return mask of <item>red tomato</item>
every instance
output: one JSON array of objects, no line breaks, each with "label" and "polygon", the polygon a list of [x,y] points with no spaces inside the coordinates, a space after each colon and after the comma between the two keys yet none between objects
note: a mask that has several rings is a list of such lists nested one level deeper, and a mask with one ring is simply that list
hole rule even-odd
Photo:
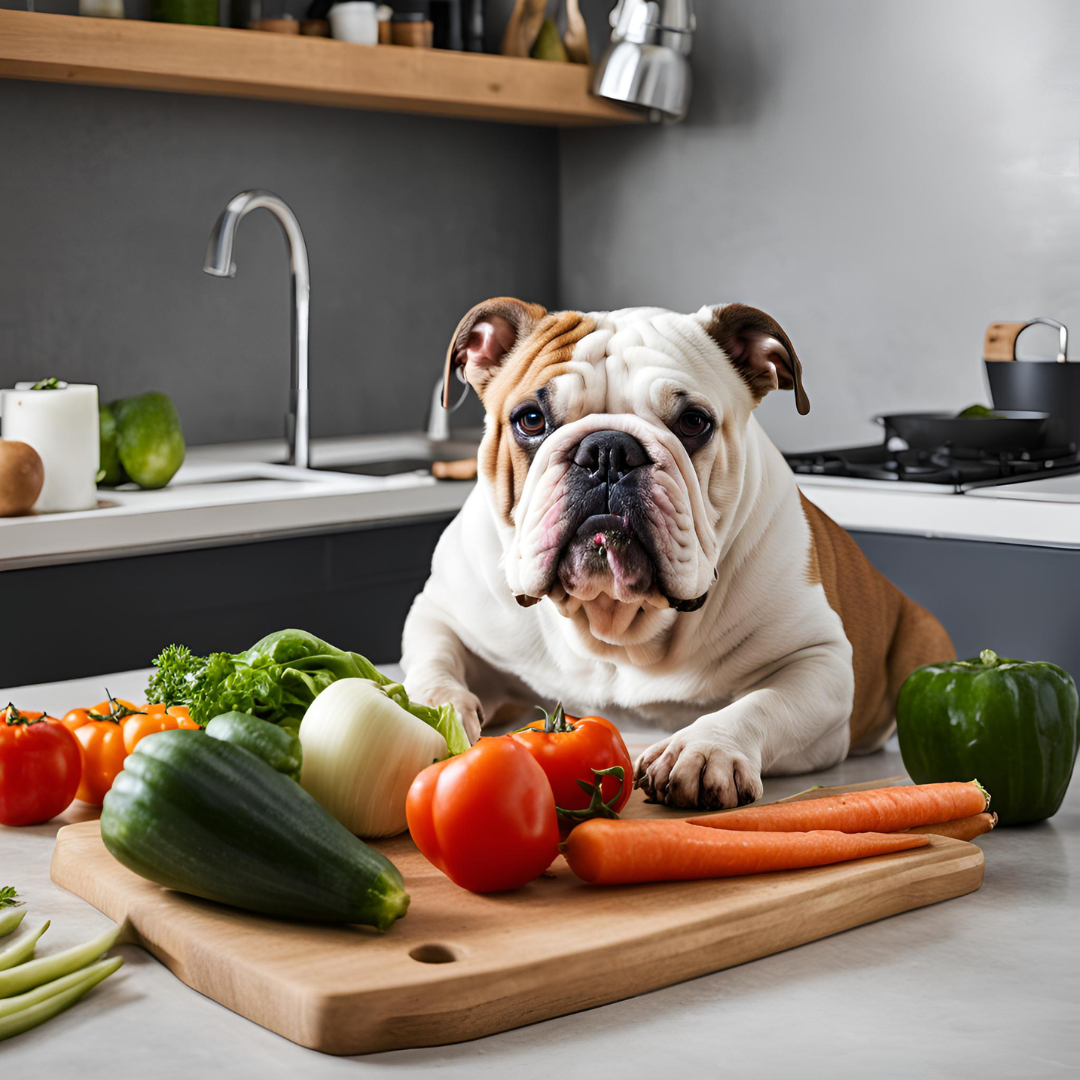
[{"label": "red tomato", "polygon": [[10,704],[0,715],[0,824],[14,826],[37,824],[50,820],[69,806],[79,785],[82,765],[79,745],[72,734],[59,722],[40,713],[21,713]]},{"label": "red tomato", "polygon": [[550,786],[543,771],[526,750],[511,740],[500,738],[483,738],[466,752],[428,767],[417,776],[409,791],[406,804],[407,820],[414,842],[425,857],[460,886],[474,892],[493,892],[518,888],[539,876],[557,856],[560,837],[558,819]]},{"label": "red tomato", "polygon": [[[562,811],[579,812],[573,815],[578,821],[587,816],[614,816],[627,802],[631,794],[633,773],[631,760],[625,744],[615,725],[602,717],[590,716],[578,718],[567,716],[559,704],[551,715],[511,734],[509,738],[524,746],[545,771],[551,786],[557,807]],[[623,771],[621,781],[617,774],[599,777],[596,772],[619,766]],[[594,799],[578,782],[594,787],[600,781],[600,798]]]}]

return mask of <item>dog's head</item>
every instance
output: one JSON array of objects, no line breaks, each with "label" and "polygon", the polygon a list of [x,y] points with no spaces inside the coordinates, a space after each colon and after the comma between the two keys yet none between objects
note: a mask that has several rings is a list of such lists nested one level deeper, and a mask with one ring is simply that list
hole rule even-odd
[{"label": "dog's head", "polygon": [[752,410],[771,388],[794,389],[799,413],[808,412],[799,360],[785,332],[769,315],[740,303],[704,308],[691,316],[646,307],[606,313],[555,312],[511,298],[496,298],[475,306],[460,323],[447,353],[445,403],[455,373],[479,393],[488,416],[478,464],[505,534],[505,570],[509,588],[525,607],[549,596],[565,615],[586,614],[590,634],[608,644],[640,645],[681,612],[703,605],[742,491],[745,431]]}]

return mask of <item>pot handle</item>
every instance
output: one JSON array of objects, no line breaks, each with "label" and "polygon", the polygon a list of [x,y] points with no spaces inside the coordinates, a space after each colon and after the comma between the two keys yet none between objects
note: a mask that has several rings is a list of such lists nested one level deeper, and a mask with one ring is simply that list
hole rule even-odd
[{"label": "pot handle", "polygon": [[[1056,359],[1057,363],[1067,363],[1067,351],[1068,331],[1064,324],[1047,317],[1036,317],[1028,322],[1022,329],[1038,324],[1048,325],[1057,328],[1059,332],[1059,350]],[[1014,357],[1015,360],[1015,338],[1013,345]]]},{"label": "pot handle", "polygon": [[1016,359],[1016,343],[1020,334],[1032,325],[1043,324],[1057,328],[1059,332],[1059,349],[1056,361],[1060,363],[1067,363],[1067,351],[1068,331],[1064,324],[1047,317],[1038,317],[1024,322],[997,322],[989,325],[984,336],[984,361],[1008,361]]}]

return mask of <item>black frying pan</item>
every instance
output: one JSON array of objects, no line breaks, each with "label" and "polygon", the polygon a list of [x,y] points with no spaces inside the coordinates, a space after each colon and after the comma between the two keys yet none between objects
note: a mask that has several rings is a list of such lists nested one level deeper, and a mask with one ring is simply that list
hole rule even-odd
[{"label": "black frying pan", "polygon": [[961,417],[948,413],[916,413],[881,415],[875,419],[886,428],[887,438],[894,436],[904,440],[911,449],[929,450],[945,446],[963,449],[990,452],[1031,449],[1042,445],[1046,437],[1049,414],[1044,412],[1010,411],[1002,410],[989,417]]}]

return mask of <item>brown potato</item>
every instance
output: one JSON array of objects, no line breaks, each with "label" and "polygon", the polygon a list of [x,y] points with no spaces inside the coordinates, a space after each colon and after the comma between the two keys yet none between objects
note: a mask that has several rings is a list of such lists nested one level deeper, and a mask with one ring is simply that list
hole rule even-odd
[{"label": "brown potato", "polygon": [[14,516],[27,513],[40,495],[44,482],[44,466],[38,453],[28,444],[17,441],[0,439],[0,517]]}]

